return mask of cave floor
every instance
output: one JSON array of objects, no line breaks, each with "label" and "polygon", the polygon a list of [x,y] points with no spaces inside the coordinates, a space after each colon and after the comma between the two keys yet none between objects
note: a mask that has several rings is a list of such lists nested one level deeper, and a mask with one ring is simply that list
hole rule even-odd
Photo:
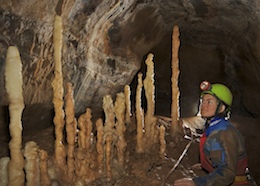
[{"label": "cave floor", "polygon": [[[159,153],[159,144],[150,149],[149,153],[136,153],[136,133],[135,126],[132,125],[127,128],[125,135],[127,142],[127,148],[125,154],[125,169],[118,171],[114,177],[114,179],[108,180],[104,178],[97,179],[88,185],[161,185],[165,181],[165,185],[173,185],[174,180],[184,177],[192,177],[206,174],[204,171],[197,169],[193,170],[191,166],[199,162],[199,158],[198,150],[199,145],[197,141],[192,143],[183,159],[173,173],[165,180],[166,176],[176,163],[189,141],[181,136],[174,139],[169,133],[169,126],[166,130],[166,155],[164,159],[160,158]],[[258,184],[260,180],[259,171],[260,159],[259,161],[260,152],[259,145],[260,141],[259,132],[259,126],[257,126],[257,120],[250,118],[246,118],[238,116],[235,116],[233,120],[235,125],[240,129],[243,130],[242,134],[245,135],[249,158],[249,166],[252,174]],[[35,141],[39,147],[47,151],[50,157],[54,152],[53,146],[54,142],[54,127],[49,127],[38,131],[36,126],[23,132],[23,145],[30,140]],[[0,143],[1,148],[0,157],[8,156],[8,145],[9,137],[7,134],[6,127],[1,126]],[[240,125],[240,123],[249,123],[253,124],[251,126],[247,125]]]}]

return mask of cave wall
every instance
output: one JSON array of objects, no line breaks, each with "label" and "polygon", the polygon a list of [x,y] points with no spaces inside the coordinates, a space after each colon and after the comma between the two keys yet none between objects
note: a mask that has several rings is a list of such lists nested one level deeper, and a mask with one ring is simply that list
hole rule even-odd
[{"label": "cave wall", "polygon": [[144,58],[151,51],[155,56],[157,113],[169,115],[171,95],[170,83],[171,43],[172,29],[174,25],[179,25],[181,42],[180,51],[180,68],[181,112],[183,116],[194,115],[198,101],[199,90],[198,86],[201,81],[206,79],[212,82],[222,82],[230,87],[235,96],[233,109],[233,113],[259,118],[260,112],[258,105],[260,101],[258,85],[260,82],[259,73],[260,43],[259,26],[260,3],[256,0],[248,2],[240,0],[234,1],[214,1],[202,0],[198,1],[190,0],[169,1],[165,0],[135,1],[131,0],[115,1],[62,1],[52,1],[48,0],[40,1],[35,0],[21,1],[12,0],[2,2],[0,6],[0,21],[1,25],[0,42],[0,83],[1,105],[7,105],[3,74],[6,52],[8,45],[15,45],[19,48],[23,64],[24,90],[25,103],[28,109],[33,108],[32,110],[41,112],[47,108],[52,109],[52,93],[51,82],[53,78],[53,47],[52,40],[54,16],[59,7],[62,11],[63,25],[63,42],[62,63],[64,83],[73,82],[76,110],[77,115],[85,111],[86,107],[90,107],[94,112],[101,112],[102,97],[107,94],[113,95],[122,90],[123,86],[132,82],[138,70],[144,71]]}]

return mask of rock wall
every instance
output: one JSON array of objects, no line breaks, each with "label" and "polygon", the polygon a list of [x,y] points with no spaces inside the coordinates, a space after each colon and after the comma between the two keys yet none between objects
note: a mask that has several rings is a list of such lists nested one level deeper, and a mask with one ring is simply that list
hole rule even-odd
[{"label": "rock wall", "polygon": [[[88,107],[93,108],[93,113],[102,111],[101,106],[102,97],[107,94],[113,95],[122,90],[125,84],[130,84],[137,72],[141,68],[144,56],[150,52],[155,54],[155,67],[157,71],[156,77],[157,91],[157,98],[162,101],[156,110],[165,109],[161,112],[169,112],[169,101],[164,100],[171,100],[170,86],[171,36],[173,25],[179,25],[181,35],[180,60],[181,73],[180,77],[181,101],[183,115],[193,115],[196,107],[200,81],[206,79],[212,82],[220,81],[230,86],[235,97],[233,111],[238,114],[259,118],[260,112],[258,105],[260,102],[258,85],[260,81],[258,73],[260,67],[259,60],[260,41],[259,36],[259,26],[260,3],[256,0],[248,2],[242,1],[211,1],[205,0],[195,1],[191,0],[179,1],[156,0],[144,1],[125,0],[119,1],[81,1],[77,0],[71,1],[60,1],[12,0],[3,2],[0,6],[0,84],[1,105],[7,105],[3,74],[6,52],[8,45],[15,45],[19,48],[23,64],[24,90],[25,104],[29,106],[34,104],[41,105],[45,108],[52,108],[52,93],[51,82],[53,78],[53,44],[52,40],[54,16],[60,8],[63,21],[63,42],[62,63],[64,83],[69,82],[73,83],[76,108],[76,113],[80,114]],[[193,90],[193,94],[189,93]]]}]

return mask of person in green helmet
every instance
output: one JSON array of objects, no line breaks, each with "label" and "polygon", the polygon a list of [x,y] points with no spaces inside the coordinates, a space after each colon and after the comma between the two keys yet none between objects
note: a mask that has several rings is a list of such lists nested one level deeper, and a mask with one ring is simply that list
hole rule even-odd
[{"label": "person in green helmet", "polygon": [[200,106],[200,116],[205,119],[205,129],[203,134],[200,139],[200,162],[199,166],[208,172],[209,174],[201,177],[191,178],[185,178],[179,179],[174,182],[174,186],[220,186],[231,185],[235,186],[244,185],[252,186],[256,184],[250,176],[248,172],[247,154],[245,148],[245,144],[244,139],[240,132],[233,126],[229,120],[233,97],[229,88],[222,84],[211,84],[206,81],[202,82],[200,87],[202,91],[201,93]]}]

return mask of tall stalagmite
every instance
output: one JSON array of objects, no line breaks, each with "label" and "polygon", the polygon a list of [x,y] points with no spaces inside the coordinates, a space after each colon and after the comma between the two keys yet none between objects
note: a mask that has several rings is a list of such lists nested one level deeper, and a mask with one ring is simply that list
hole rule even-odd
[{"label": "tall stalagmite", "polygon": [[53,91],[53,101],[55,114],[53,122],[54,122],[55,128],[55,159],[56,163],[62,167],[65,165],[66,161],[66,157],[65,148],[63,142],[63,131],[65,122],[64,119],[64,115],[63,104],[64,106],[63,97],[64,95],[63,84],[62,67],[61,62],[62,40],[62,20],[61,16],[56,15],[55,17],[54,28],[53,38],[54,46],[54,60],[55,64],[54,79],[52,83]]},{"label": "tall stalagmite", "polygon": [[144,123],[144,112],[142,106],[142,100],[141,102],[142,92],[143,85],[142,78],[142,73],[138,73],[138,84],[136,90],[136,98],[135,103],[136,113],[137,131],[137,143],[136,150],[139,154],[140,153],[144,152],[144,143],[143,139]]},{"label": "tall stalagmite", "polygon": [[68,180],[72,181],[75,175],[74,172],[74,154],[76,138],[77,122],[75,116],[74,102],[73,95],[74,95],[73,92],[72,84],[68,82],[67,87],[67,93],[65,98],[66,100],[66,105],[65,109],[66,117],[66,122],[67,142],[67,174]]},{"label": "tall stalagmite", "polygon": [[178,85],[179,79],[179,58],[178,56],[180,43],[179,36],[179,30],[178,26],[174,26],[173,30],[172,39],[172,76],[171,80],[172,84],[172,96],[171,115],[172,120],[171,129],[171,134],[173,134],[177,129],[177,123],[179,119],[179,89]]},{"label": "tall stalagmite", "polygon": [[123,93],[118,93],[116,98],[115,107],[115,113],[117,121],[116,124],[116,132],[118,136],[116,144],[117,148],[117,154],[118,162],[122,167],[124,164],[124,154],[127,144],[125,138],[125,132],[126,128],[125,123],[125,112],[126,108],[125,99],[125,94]]},{"label": "tall stalagmite", "polygon": [[23,86],[22,69],[22,64],[20,58],[20,54],[17,48],[13,46],[10,46],[7,51],[5,71],[5,80],[6,86],[5,84],[7,95],[8,93],[9,104],[10,122],[9,126],[11,139],[9,143],[10,155],[10,161],[8,165],[8,170],[9,180],[8,184],[11,186],[24,186],[24,180],[25,176],[23,168],[24,168],[24,158],[22,152],[22,123],[21,118],[22,120],[22,114],[24,107],[23,91],[22,86]]}]

